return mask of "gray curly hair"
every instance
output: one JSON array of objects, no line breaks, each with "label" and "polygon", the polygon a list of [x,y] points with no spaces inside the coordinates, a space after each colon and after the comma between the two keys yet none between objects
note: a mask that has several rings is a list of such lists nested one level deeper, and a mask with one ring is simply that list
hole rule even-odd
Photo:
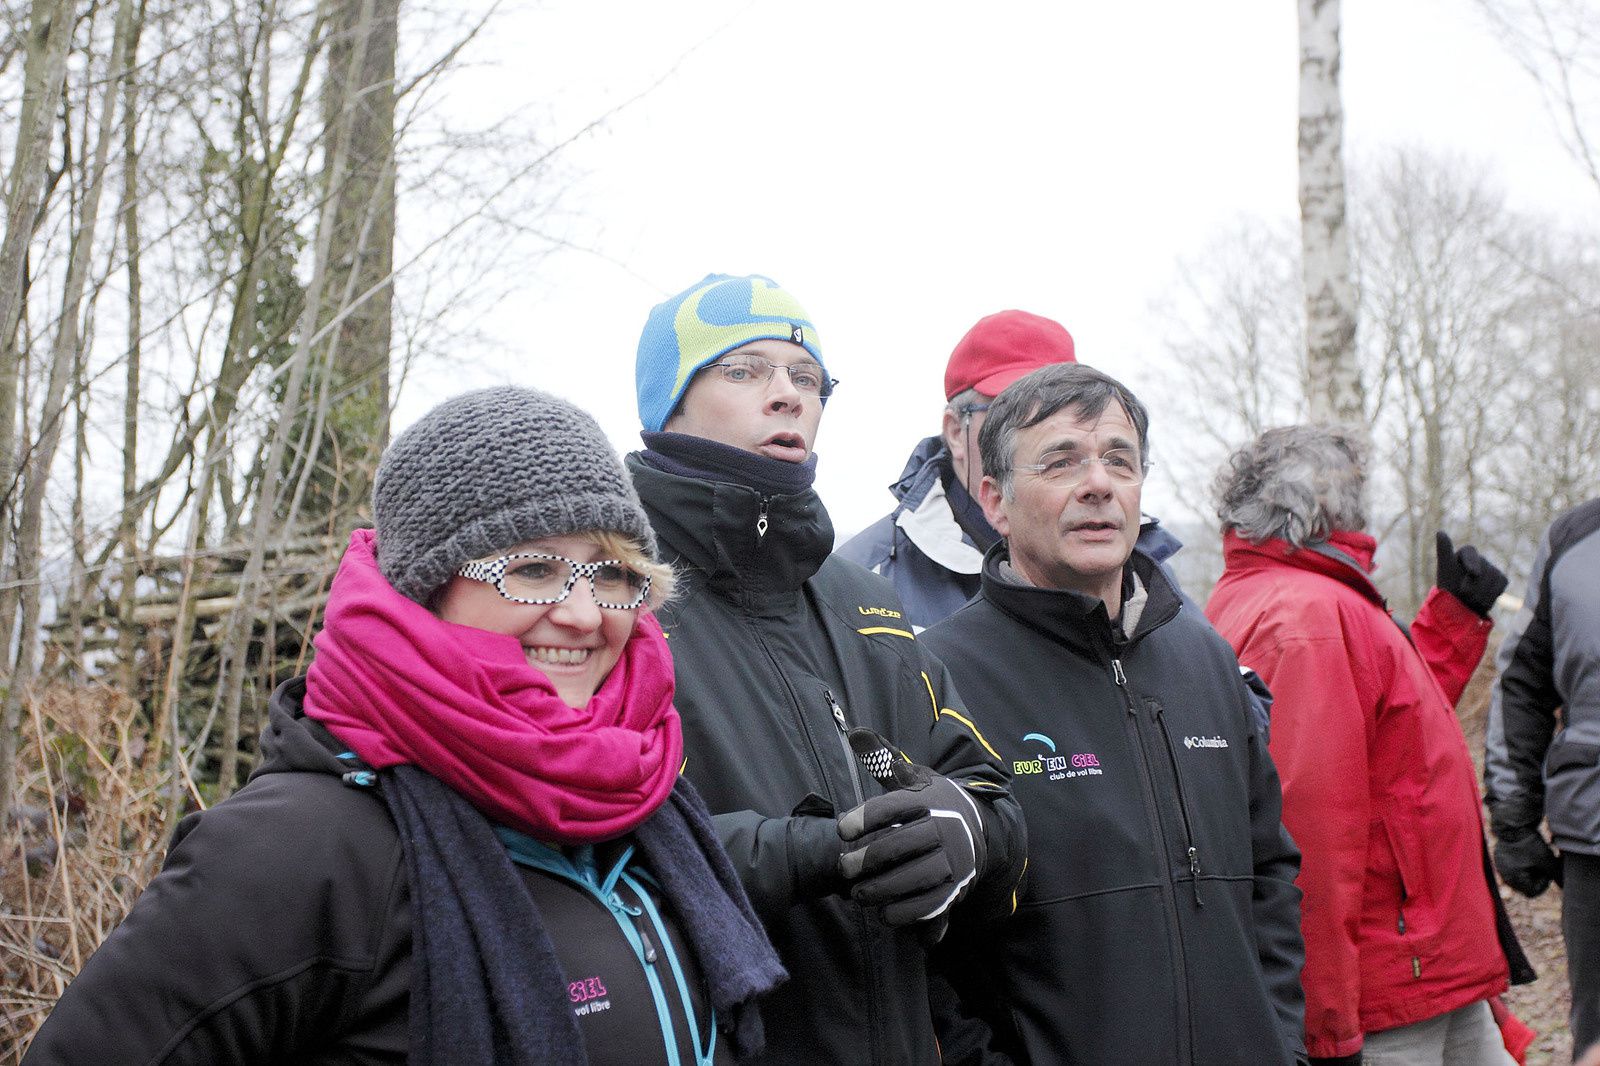
[{"label": "gray curly hair", "polygon": [[1298,548],[1326,541],[1334,530],[1362,531],[1367,523],[1363,502],[1365,451],[1360,438],[1351,430],[1336,426],[1314,424],[1272,428],[1236,451],[1214,483],[1219,516],[1225,528],[1254,543],[1279,538]]}]

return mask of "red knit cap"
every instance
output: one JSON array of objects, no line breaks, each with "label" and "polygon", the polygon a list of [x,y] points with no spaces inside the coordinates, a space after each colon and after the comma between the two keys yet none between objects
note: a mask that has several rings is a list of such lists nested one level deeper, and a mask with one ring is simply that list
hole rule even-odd
[{"label": "red knit cap", "polygon": [[969,389],[975,389],[987,396],[996,396],[1008,385],[1036,369],[1052,364],[1075,361],[1074,341],[1068,331],[1056,321],[1019,310],[1007,310],[986,316],[971,328],[953,350],[945,373],[945,392],[948,400]]}]

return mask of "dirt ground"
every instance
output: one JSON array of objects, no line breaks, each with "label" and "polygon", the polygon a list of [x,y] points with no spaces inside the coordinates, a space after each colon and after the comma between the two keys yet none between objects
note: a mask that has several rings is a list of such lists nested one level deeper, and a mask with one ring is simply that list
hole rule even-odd
[{"label": "dirt ground", "polygon": [[[1564,1066],[1571,1061],[1572,1052],[1568,1024],[1570,997],[1560,923],[1561,891],[1555,885],[1537,899],[1530,900],[1502,886],[1500,890],[1522,946],[1539,976],[1534,983],[1514,988],[1503,998],[1512,1011],[1539,1034],[1527,1055],[1528,1066]],[[1492,646],[1457,708],[1475,763],[1479,765],[1480,782],[1489,694],[1494,676]]]}]

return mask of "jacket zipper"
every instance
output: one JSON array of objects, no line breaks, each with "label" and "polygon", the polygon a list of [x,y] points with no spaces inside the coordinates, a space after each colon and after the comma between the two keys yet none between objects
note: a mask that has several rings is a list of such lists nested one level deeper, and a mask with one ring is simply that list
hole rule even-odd
[{"label": "jacket zipper", "polygon": [[661,915],[644,887],[624,868],[620,878],[634,893],[644,913],[636,919],[640,935],[647,952],[647,961],[654,963],[657,956],[643,918],[648,918],[662,944],[678,990],[680,1003],[695,1053],[696,1066],[708,1066],[712,1063],[716,1041],[715,1013],[713,1009],[707,1028],[709,1032],[703,1047],[700,1036],[700,1028],[689,990],[689,981],[682,968]]},{"label": "jacket zipper", "polygon": [[842,708],[835,698],[830,689],[825,689],[824,694],[836,726],[838,736],[846,761],[847,770],[857,807],[865,801],[857,770],[858,762],[848,740],[848,725]]},{"label": "jacket zipper", "polygon": [[[1169,949],[1177,967],[1174,984],[1179,1032],[1184,1033],[1181,1020],[1190,1016],[1187,992],[1188,971],[1181,932],[1177,926],[1178,920],[1174,886],[1165,865],[1170,851],[1161,820],[1142,727],[1121,661],[1114,651],[1111,660],[1113,678],[1122,695],[1129,723],[1133,726],[1133,740],[1136,747],[1139,772],[1146,793],[1147,813],[1157,836],[1163,869],[1158,881],[1164,902],[1168,908]],[[1187,1033],[1188,1038],[1180,1049],[1179,1061],[1187,1061],[1192,1052],[1193,1035],[1192,1027]]]},{"label": "jacket zipper", "polygon": [[[710,1066],[715,1045],[715,1013],[710,1021],[711,1037],[704,1052],[700,1050],[699,1025],[688,994],[686,981],[659,914],[643,888],[625,869],[634,852],[631,844],[619,858],[603,882],[598,883],[558,853],[548,858],[510,847],[512,861],[550,873],[584,889],[601,902],[614,919],[644,970],[651,993],[669,1066],[680,1066],[677,1029],[673,1022],[662,977],[658,971],[659,953],[649,930],[652,925],[666,949],[684,1011],[684,1018],[696,1056],[696,1066]],[[639,906],[629,905],[615,888],[620,879],[633,890],[640,902]]]},{"label": "jacket zipper", "polygon": [[[875,949],[866,938],[869,934],[864,911],[857,908],[856,919],[863,938],[861,949],[865,956],[864,972],[868,986],[868,995],[864,998],[870,1036],[870,1061],[877,1062],[880,1058],[879,1048],[883,1042],[876,1005],[879,995],[880,976],[874,961]],[[859,764],[848,741],[848,723],[843,709],[829,687],[823,693],[836,727],[836,731],[846,763],[846,772],[849,778],[856,806],[865,802],[858,771]]]},{"label": "jacket zipper", "polygon": [[1193,886],[1194,899],[1196,907],[1204,907],[1199,888],[1201,871],[1181,774],[1170,734],[1164,719],[1164,709],[1156,702],[1154,717],[1163,737],[1174,777],[1179,808],[1186,835],[1188,864]]},{"label": "jacket zipper", "polygon": [[759,512],[755,526],[758,540],[758,544],[763,541],[769,527],[768,508],[770,497],[764,495],[760,497]]}]

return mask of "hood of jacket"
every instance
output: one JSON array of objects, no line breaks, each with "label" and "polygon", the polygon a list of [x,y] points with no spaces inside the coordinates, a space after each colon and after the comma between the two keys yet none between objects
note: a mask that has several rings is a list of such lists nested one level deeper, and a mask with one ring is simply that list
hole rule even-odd
[{"label": "hood of jacket", "polygon": [[929,490],[940,478],[944,464],[950,455],[941,436],[930,436],[920,441],[912,451],[898,479],[888,487],[900,505],[896,510],[913,509],[919,506]]},{"label": "hood of jacket", "polygon": [[1376,539],[1367,534],[1349,531],[1335,531],[1326,542],[1297,547],[1275,537],[1258,543],[1247,540],[1230,529],[1223,534],[1224,570],[1245,573],[1256,570],[1269,570],[1286,566],[1325,576],[1352,589],[1387,613],[1387,603],[1370,578],[1377,547]]},{"label": "hood of jacket", "polygon": [[283,682],[273,692],[269,701],[269,722],[260,735],[261,759],[250,775],[250,781],[268,774],[290,772],[317,772],[340,776],[363,764],[356,760],[341,760],[336,756],[347,749],[320,723],[303,715],[302,709],[306,680],[303,674]]},{"label": "hood of jacket", "polygon": [[745,486],[681,476],[653,468],[635,452],[626,457],[626,465],[668,562],[696,570],[715,593],[750,610],[787,610],[833,549],[833,524],[817,493],[812,488],[800,493],[766,495]]}]

